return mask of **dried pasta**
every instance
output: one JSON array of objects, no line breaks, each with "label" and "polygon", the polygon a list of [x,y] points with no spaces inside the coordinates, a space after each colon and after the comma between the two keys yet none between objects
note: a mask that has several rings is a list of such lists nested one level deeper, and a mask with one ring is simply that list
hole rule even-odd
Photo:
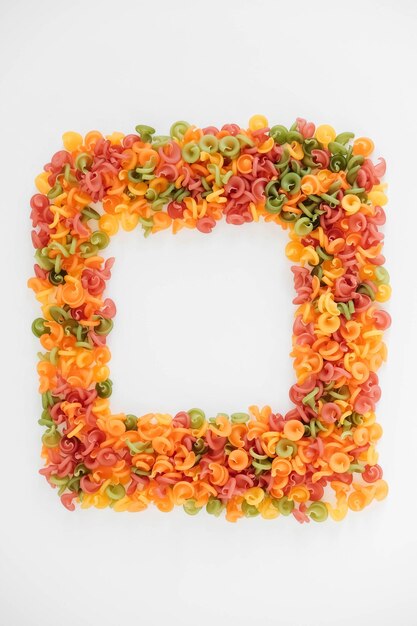
[{"label": "dried pasta", "polygon": [[[35,251],[34,275],[28,282],[41,306],[41,316],[31,326],[42,347],[37,368],[42,399],[42,456],[46,465],[39,471],[55,489],[67,509],[110,506],[117,511],[142,511],[152,503],[164,512],[178,505],[192,516],[203,509],[217,517],[223,510],[228,521],[257,516],[267,519],[290,515],[301,523],[343,519],[349,509],[357,511],[388,494],[375,446],[383,433],[374,411],[380,396],[377,371],[387,357],[383,336],[391,317],[381,306],[390,296],[389,277],[382,252],[385,196],[385,161],[372,162],[373,141],[346,131],[338,134],[330,125],[317,126],[300,118],[289,128],[279,125],[270,126],[264,116],[254,115],[246,129],[236,124],[198,128],[183,121],[173,123],[169,136],[157,135],[152,126],[138,125],[133,134],[89,132],[85,137],[72,131],[63,135],[64,149],[55,153],[35,180],[38,191],[31,199],[32,240]],[[261,220],[281,226],[288,234],[286,254],[293,264],[296,309],[292,337],[292,355],[296,379],[289,392],[291,408],[284,415],[269,406],[252,406],[245,412],[209,417],[196,407],[172,415],[114,413],[111,408],[110,353],[105,341],[112,328],[117,306],[105,293],[115,259],[102,256],[111,238],[121,228],[127,231],[140,228],[146,237],[169,227],[174,234],[187,227],[209,234],[221,220],[236,226]]]}]

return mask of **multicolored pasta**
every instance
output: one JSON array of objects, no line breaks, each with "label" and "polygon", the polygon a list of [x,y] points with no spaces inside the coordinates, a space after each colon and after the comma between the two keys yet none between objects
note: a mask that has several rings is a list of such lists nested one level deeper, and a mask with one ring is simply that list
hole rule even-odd
[{"label": "multicolored pasta", "polygon": [[[172,125],[170,136],[157,136],[153,127],[138,125],[134,134],[90,132],[84,137],[72,131],[63,135],[64,150],[57,151],[36,180],[38,192],[31,198],[32,240],[35,250],[34,275],[28,282],[41,306],[42,315],[31,326],[42,347],[37,366],[43,410],[39,423],[46,428],[42,438],[43,473],[68,509],[111,506],[116,511],[142,511],[152,502],[163,512],[179,504],[192,516],[204,508],[211,514],[225,513],[228,521],[260,515],[267,519],[291,514],[298,522],[342,520],[349,509],[357,511],[388,494],[375,447],[383,431],[376,421],[375,408],[381,394],[377,371],[387,356],[383,336],[391,317],[380,305],[390,297],[389,277],[382,252],[383,235],[378,228],[385,223],[384,159],[375,164],[371,160],[373,141],[345,132],[338,134],[328,125],[317,126],[300,118],[288,129],[280,124],[270,127],[265,117],[255,114],[246,130],[235,124],[200,129],[181,120]],[[114,259],[104,257],[102,252],[120,227],[128,231],[141,227],[145,236],[170,227],[174,234],[186,227],[209,233],[223,220],[235,226],[263,219],[288,231],[287,257],[294,262],[295,309],[291,351],[296,379],[289,392],[291,407],[283,416],[268,406],[207,418],[202,410],[194,408],[172,415],[112,413],[111,407],[110,353],[106,343],[116,312],[115,303],[105,294]]]}]

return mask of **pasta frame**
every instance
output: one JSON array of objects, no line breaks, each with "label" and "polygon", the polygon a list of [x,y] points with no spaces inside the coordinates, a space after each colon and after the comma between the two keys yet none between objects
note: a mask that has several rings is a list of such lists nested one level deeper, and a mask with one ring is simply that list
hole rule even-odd
[{"label": "pasta frame", "polygon": [[[174,123],[169,136],[156,136],[153,127],[138,125],[134,134],[64,133],[64,149],[57,152],[35,181],[39,192],[31,198],[32,239],[35,250],[34,276],[27,281],[41,305],[42,315],[31,326],[43,349],[37,366],[43,410],[39,423],[46,428],[42,438],[43,473],[68,509],[111,506],[116,511],[142,511],[152,502],[163,512],[181,504],[192,515],[204,508],[217,516],[224,508],[229,521],[260,515],[267,519],[290,514],[299,522],[343,519],[349,509],[357,511],[388,494],[375,446],[383,431],[375,419],[375,407],[380,395],[377,372],[387,355],[382,333],[390,324],[390,316],[380,305],[390,297],[389,276],[383,265],[381,225],[385,222],[384,160],[372,163],[373,141],[347,132],[338,134],[328,125],[317,126],[300,118],[288,129],[280,125],[270,126],[262,115],[254,115],[246,130],[235,124],[200,129],[185,122]],[[220,414],[208,419],[200,408],[180,411],[173,417],[163,414],[136,415],[112,412],[109,400],[112,389],[109,367],[110,353],[105,343],[117,309],[112,300],[104,295],[114,259],[102,257],[102,251],[120,227],[129,231],[141,226],[146,236],[171,227],[173,233],[189,227],[208,234],[222,219],[233,226],[261,220],[282,226],[290,235],[285,254],[293,263],[296,307],[291,352],[297,381],[290,388],[291,409],[283,416],[268,407],[249,406],[248,413]]]}]

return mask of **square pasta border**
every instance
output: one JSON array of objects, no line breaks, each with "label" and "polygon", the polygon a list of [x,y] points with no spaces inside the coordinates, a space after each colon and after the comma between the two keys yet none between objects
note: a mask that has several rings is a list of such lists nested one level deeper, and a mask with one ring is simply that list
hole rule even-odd
[{"label": "square pasta border", "polygon": [[[387,355],[382,333],[390,324],[390,315],[379,305],[390,297],[389,277],[382,254],[383,236],[378,227],[385,223],[384,160],[372,163],[373,141],[346,131],[338,134],[328,125],[317,126],[300,118],[288,129],[280,125],[270,126],[262,115],[254,115],[246,130],[235,124],[200,129],[180,120],[171,126],[170,136],[157,136],[153,127],[138,125],[134,134],[88,132],[84,138],[74,131],[63,134],[64,150],[57,151],[35,181],[39,192],[31,198],[32,241],[36,251],[34,275],[28,282],[41,305],[42,315],[31,327],[46,352],[39,353],[38,370],[43,409],[39,422],[46,429],[42,437],[43,473],[68,509],[111,506],[116,511],[141,511],[153,502],[162,512],[182,504],[187,513],[196,515],[203,507],[216,516],[225,508],[227,521],[260,515],[267,519],[290,514],[299,522],[341,520],[349,510],[360,511],[374,499],[383,500],[387,492],[375,445],[383,432],[375,417],[375,406],[381,394],[376,373]],[[173,417],[163,414],[113,414],[109,402],[112,388],[106,339],[113,326],[116,306],[104,293],[114,260],[100,255],[120,226],[129,231],[140,225],[145,236],[170,227],[174,234],[186,227],[209,233],[223,219],[232,226],[263,220],[281,225],[289,234],[286,255],[293,263],[296,311],[291,342],[296,380],[288,392],[293,406],[284,416],[267,406],[207,419],[201,409],[182,410]],[[330,486],[331,502],[324,492]]]}]

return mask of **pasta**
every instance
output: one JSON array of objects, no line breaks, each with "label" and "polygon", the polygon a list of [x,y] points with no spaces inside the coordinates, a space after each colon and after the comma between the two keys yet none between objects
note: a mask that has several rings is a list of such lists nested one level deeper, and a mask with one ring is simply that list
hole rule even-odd
[{"label": "pasta", "polygon": [[[40,470],[68,509],[111,506],[116,511],[142,511],[152,503],[163,512],[181,505],[190,516],[203,510],[233,522],[242,517],[293,516],[299,523],[343,519],[348,510],[357,511],[388,494],[375,446],[383,433],[374,413],[381,393],[376,372],[387,357],[383,334],[390,324],[390,316],[381,306],[390,296],[389,276],[382,256],[383,235],[378,228],[385,223],[385,161],[374,164],[369,157],[375,147],[370,139],[336,131],[329,125],[317,126],[299,117],[289,129],[281,125],[270,126],[264,116],[254,115],[246,129],[234,124],[199,129],[181,120],[172,125],[169,136],[157,135],[154,128],[140,124],[132,134],[114,133],[106,137],[96,130],[83,135],[67,131],[63,136],[64,149],[56,152],[35,181],[38,191],[31,199],[32,241],[35,251],[34,275],[27,281],[41,306],[41,315],[31,326],[42,347],[37,368],[43,408],[39,424],[45,428],[41,443],[45,466]],[[145,237],[170,227],[174,234],[187,227],[209,234],[221,220],[236,226],[264,219],[288,231],[287,256],[293,262],[295,315],[291,351],[296,379],[289,392],[291,408],[283,415],[268,406],[209,417],[199,408],[184,409],[173,416],[157,413],[138,416],[111,411],[110,353],[106,343],[117,309],[105,290],[115,260],[102,255],[117,230],[141,228]]]}]

